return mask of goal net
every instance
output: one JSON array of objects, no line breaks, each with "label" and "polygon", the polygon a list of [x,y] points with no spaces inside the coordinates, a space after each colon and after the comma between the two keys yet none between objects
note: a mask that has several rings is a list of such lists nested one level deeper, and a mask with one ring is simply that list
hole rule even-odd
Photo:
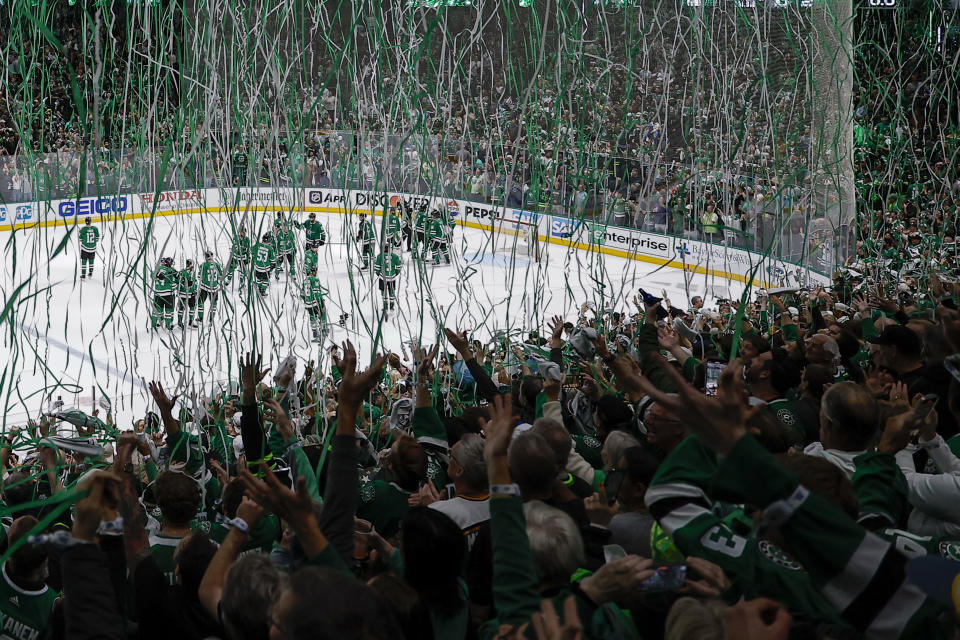
[{"label": "goal net", "polygon": [[519,257],[535,262],[540,262],[540,252],[537,223],[529,221],[514,221],[498,220],[491,229],[494,253],[501,255]]}]

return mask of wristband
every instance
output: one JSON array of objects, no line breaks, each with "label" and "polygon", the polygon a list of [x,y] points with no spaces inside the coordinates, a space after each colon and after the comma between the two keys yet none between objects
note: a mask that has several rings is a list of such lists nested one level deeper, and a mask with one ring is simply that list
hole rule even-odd
[{"label": "wristband", "polygon": [[124,521],[122,517],[119,517],[114,520],[106,521],[102,521],[97,530],[98,535],[122,535],[123,531],[123,525]]},{"label": "wristband", "polygon": [[490,492],[491,496],[502,495],[510,495],[518,497],[521,497],[521,493],[518,484],[514,483],[512,484],[495,484],[490,486]]},{"label": "wristband", "polygon": [[248,523],[243,519],[239,517],[236,517],[232,519],[226,517],[221,514],[218,514],[216,520],[218,522],[224,524],[241,532],[247,534],[250,528]]},{"label": "wristband", "polygon": [[74,546],[86,544],[93,544],[91,541],[74,538],[70,533],[64,530],[60,530],[50,534],[44,534],[32,535],[28,537],[27,543],[31,545],[39,545],[48,544],[58,549],[65,549]]}]

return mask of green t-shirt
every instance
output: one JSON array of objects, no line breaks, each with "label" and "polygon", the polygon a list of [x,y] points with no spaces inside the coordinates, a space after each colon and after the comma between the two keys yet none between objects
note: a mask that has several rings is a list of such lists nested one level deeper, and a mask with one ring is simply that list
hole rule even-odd
[{"label": "green t-shirt", "polygon": [[80,229],[79,235],[80,245],[83,250],[88,251],[93,251],[96,249],[100,235],[99,230],[93,226],[85,226]]},{"label": "green t-shirt", "polygon": [[603,463],[601,454],[602,448],[602,444],[599,439],[591,435],[583,435],[578,434],[571,435],[574,445],[574,449],[595,469],[603,469]]},{"label": "green t-shirt", "polygon": [[57,594],[47,586],[37,590],[25,590],[14,584],[7,574],[7,567],[5,562],[2,568],[2,580],[0,580],[0,617],[2,621],[0,628],[0,639],[25,640],[36,640],[45,634]]},{"label": "green t-shirt", "polygon": [[427,477],[434,485],[438,490],[442,490],[449,482],[449,478],[445,469],[442,461],[439,456],[432,452],[427,452]]},{"label": "green t-shirt", "polygon": [[357,517],[371,522],[379,533],[386,538],[390,538],[398,533],[400,522],[409,509],[408,498],[411,494],[393,483],[378,479],[359,485],[358,492]]},{"label": "green t-shirt", "polygon": [[151,553],[152,557],[166,577],[170,585],[176,584],[176,563],[174,558],[176,549],[182,538],[166,536],[158,532],[150,534],[148,541],[150,545]]},{"label": "green t-shirt", "polygon": [[809,412],[801,402],[787,399],[779,399],[771,402],[767,405],[775,414],[779,422],[794,432],[796,438],[800,443],[806,444],[817,440],[819,436],[819,424],[813,425],[808,423]]}]

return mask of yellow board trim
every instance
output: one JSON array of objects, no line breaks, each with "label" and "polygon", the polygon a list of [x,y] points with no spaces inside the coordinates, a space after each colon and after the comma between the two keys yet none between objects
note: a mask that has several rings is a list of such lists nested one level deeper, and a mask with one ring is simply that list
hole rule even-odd
[{"label": "yellow board trim", "polygon": [[[19,224],[0,224],[0,231],[9,231],[62,226],[65,227],[81,225],[81,218],[91,217],[97,222],[117,222],[123,220],[135,220],[162,217],[211,213],[284,212],[297,211],[322,213],[353,214],[364,213],[382,217],[383,213],[375,209],[349,209],[326,207],[258,206],[239,209],[227,207],[200,208],[124,214],[116,218],[92,215],[77,216]],[[677,261],[631,253],[617,249],[554,238],[549,238],[538,234],[538,240],[583,251],[598,253],[683,270],[685,266]],[[690,273],[712,276],[761,287],[770,287],[771,283],[755,279],[751,281],[747,276],[698,266],[687,265],[685,270]],[[482,230],[490,230],[491,226],[473,222],[457,220],[457,225]]]}]

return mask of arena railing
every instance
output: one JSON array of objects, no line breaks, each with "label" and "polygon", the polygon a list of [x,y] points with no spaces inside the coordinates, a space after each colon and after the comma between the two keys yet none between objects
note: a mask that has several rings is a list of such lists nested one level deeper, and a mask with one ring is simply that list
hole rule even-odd
[{"label": "arena railing", "polygon": [[[159,158],[133,151],[102,154],[55,153],[32,156],[0,156],[0,204],[82,197],[220,187],[315,187],[341,189],[389,190],[449,197],[544,213],[616,229],[630,229],[772,255],[787,263],[829,275],[845,256],[847,230],[830,229],[804,213],[809,207],[809,196],[799,189],[778,189],[759,201],[752,199],[744,203],[749,222],[738,226],[726,215],[713,236],[704,233],[702,201],[707,187],[721,194],[720,203],[726,212],[734,210],[731,192],[741,185],[765,187],[752,176],[706,175],[675,165],[646,167],[646,181],[634,202],[618,202],[611,196],[609,175],[585,191],[587,197],[574,198],[568,184],[561,186],[560,197],[541,198],[541,188],[533,181],[513,183],[507,179],[487,184],[478,192],[469,186],[455,152],[436,146],[411,144],[411,137],[387,136],[384,144],[361,149],[369,154],[338,153],[338,149],[356,149],[351,132],[340,132],[341,142],[325,146],[322,156],[292,153],[281,159],[245,151],[235,151],[229,160],[196,154],[184,159],[174,158],[164,165]],[[679,183],[687,189],[687,200],[667,209],[658,200],[668,201]],[[604,162],[622,161],[629,170],[640,165],[625,158],[603,158]],[[401,151],[392,157],[384,151],[390,148]],[[411,161],[410,149],[418,150]]]}]

